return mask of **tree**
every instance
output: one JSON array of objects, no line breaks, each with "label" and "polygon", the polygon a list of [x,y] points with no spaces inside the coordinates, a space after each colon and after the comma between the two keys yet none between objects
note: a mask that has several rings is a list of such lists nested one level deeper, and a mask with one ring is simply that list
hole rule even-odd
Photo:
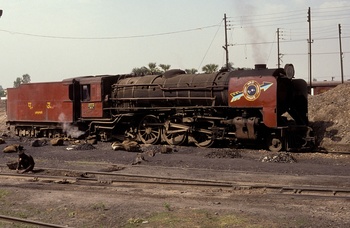
[{"label": "tree", "polygon": [[14,80],[14,84],[13,87],[16,88],[20,86],[21,82],[21,78],[19,77],[17,77],[15,81]]},{"label": "tree", "polygon": [[162,73],[160,69],[158,68],[156,63],[149,63],[148,65],[150,73],[153,75],[154,74]]},{"label": "tree", "polygon": [[199,71],[197,69],[193,68],[191,69],[185,69],[186,74],[195,74]]},{"label": "tree", "polygon": [[132,69],[132,73],[137,76],[140,76],[149,74],[149,70],[148,68],[143,66],[143,67],[138,68],[134,68]]},{"label": "tree", "polygon": [[132,73],[137,76],[147,75],[151,74],[154,75],[163,73],[168,70],[170,69],[171,65],[163,64],[159,64],[159,66],[161,69],[158,68],[156,63],[154,62],[150,62],[146,68],[145,66],[138,68],[134,68],[132,69]]},{"label": "tree", "polygon": [[0,86],[0,97],[5,97],[6,96],[5,91],[1,85]]},{"label": "tree", "polygon": [[22,77],[22,83],[25,84],[32,82],[31,81],[30,75],[28,74],[24,74]]},{"label": "tree", "polygon": [[225,63],[224,66],[221,68],[222,70],[225,69],[228,71],[232,71],[236,69],[232,66],[234,65],[233,62],[228,62],[227,67]]},{"label": "tree", "polygon": [[29,74],[25,74],[21,76],[23,77],[22,78],[18,77],[16,79],[14,82],[14,86],[12,87],[16,88],[20,86],[20,84],[26,84],[31,82],[31,79]]},{"label": "tree", "polygon": [[202,71],[204,71],[206,73],[212,73],[217,72],[219,66],[216,64],[208,64],[202,67]]},{"label": "tree", "polygon": [[164,72],[169,70],[171,66],[172,65],[163,64],[159,64],[159,66]]}]

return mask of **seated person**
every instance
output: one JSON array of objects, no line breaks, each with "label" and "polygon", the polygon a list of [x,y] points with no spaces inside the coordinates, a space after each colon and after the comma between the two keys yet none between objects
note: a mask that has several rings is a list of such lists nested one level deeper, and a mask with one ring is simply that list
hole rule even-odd
[{"label": "seated person", "polygon": [[[33,170],[35,163],[33,157],[24,153],[24,150],[20,150],[18,156],[19,156],[18,161],[17,167],[16,169],[18,173],[23,173],[31,171],[33,171]],[[22,171],[21,172],[18,170],[22,170]],[[21,169],[25,169],[23,170]]]}]

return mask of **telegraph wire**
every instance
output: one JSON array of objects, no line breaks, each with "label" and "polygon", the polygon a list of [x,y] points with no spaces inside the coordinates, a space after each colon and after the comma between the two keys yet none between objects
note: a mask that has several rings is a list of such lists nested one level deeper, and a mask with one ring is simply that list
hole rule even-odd
[{"label": "telegraph wire", "polygon": [[[300,15],[305,15],[305,9],[299,9],[301,10],[297,10],[285,12],[278,12],[274,13],[275,17],[280,19],[282,15],[283,16],[287,16]],[[268,16],[271,17],[271,14],[256,14],[252,16],[256,17],[260,17],[264,18],[264,16]],[[238,20],[242,18],[243,17],[247,17],[245,16],[238,16],[234,17],[228,17],[226,18],[233,19],[238,19]],[[295,13],[296,12],[298,13]],[[289,15],[290,14],[292,15]]]},{"label": "telegraph wire", "polygon": [[[313,9],[313,14],[331,13],[335,12],[346,11],[350,10],[350,5],[346,6],[332,7],[323,8],[320,8],[316,9],[318,8]],[[334,9],[341,9],[339,10],[332,10]]]},{"label": "telegraph wire", "polygon": [[203,63],[204,59],[206,58],[207,54],[209,51],[209,50],[211,47],[219,31],[222,26],[222,24],[224,20],[221,20],[220,24],[210,44],[203,57],[198,68],[197,67],[198,72],[200,68]]},{"label": "telegraph wire", "polygon": [[[286,25],[305,23],[305,10],[293,10],[295,11],[282,12],[278,12],[271,14],[250,15],[250,17],[245,16],[227,17],[231,19],[237,19],[237,24],[233,25],[233,29],[244,29],[252,27],[257,27],[261,28],[265,27],[280,26],[281,24]],[[220,24],[212,25],[189,29],[151,34],[147,34],[124,36],[96,37],[85,37],[63,36],[59,36],[43,35],[30,33],[18,32],[4,29],[0,29],[0,32],[4,32],[15,35],[19,35],[43,38],[58,39],[83,40],[111,40],[124,39],[143,38],[161,36],[183,33],[203,30],[217,27],[218,29],[215,35],[216,36],[222,24],[222,20]],[[343,13],[344,12],[349,12],[350,6],[345,6],[343,7],[333,7],[313,10],[314,15],[312,19],[315,22],[329,20],[346,19],[350,16]],[[333,32],[336,33],[337,31],[335,27],[328,25],[330,26],[316,27],[313,28],[313,35],[322,35],[326,36]],[[301,37],[308,34],[306,30],[301,28],[294,29],[289,31],[295,37]],[[229,46],[254,45],[274,44],[277,41],[266,41],[268,42],[263,42],[235,44]],[[281,41],[281,43],[290,42],[302,42],[306,41],[306,37],[305,39],[293,39]],[[317,40],[322,40],[339,39],[336,37],[321,37],[313,39]],[[331,13],[337,13],[341,11],[341,15],[327,15]],[[343,28],[348,28],[349,24],[342,24]],[[346,40],[349,36],[345,36],[341,37]],[[209,47],[209,49],[213,42],[212,41]],[[347,33],[343,30],[343,34]],[[279,16],[283,14],[283,17]],[[206,53],[207,55],[208,49]]]},{"label": "telegraph wire", "polygon": [[4,32],[9,33],[15,35],[21,35],[35,37],[43,38],[60,39],[81,40],[109,40],[122,39],[143,38],[159,36],[170,35],[174,34],[183,33],[201,30],[207,29],[220,26],[220,25],[216,24],[218,25],[212,25],[201,27],[190,29],[175,31],[171,32],[167,32],[151,34],[141,35],[121,36],[101,37],[80,37],[60,36],[42,35],[36,34],[19,32],[2,29],[0,29],[1,32]]},{"label": "telegraph wire", "polygon": [[[311,53],[314,55],[332,55],[334,54],[339,55],[339,52],[320,52],[318,53]],[[287,54],[283,54],[286,56],[296,56],[305,55],[305,56],[309,54],[307,53],[291,53]],[[349,54],[350,52],[343,52],[343,54]]]},{"label": "telegraph wire", "polygon": [[[295,11],[281,12],[277,12],[272,15],[270,14],[265,14],[245,16],[229,17],[228,18],[238,19],[237,20],[238,23],[233,28],[247,28],[259,26],[260,27],[270,27],[274,26],[277,27],[281,25],[281,24],[286,25],[305,23],[305,10],[293,10]],[[96,37],[85,37],[63,36],[44,35],[40,34],[28,33],[13,31],[4,29],[0,29],[0,32],[4,32],[15,35],[20,35],[36,37],[43,38],[60,39],[83,40],[109,40],[122,39],[143,38],[161,36],[183,33],[207,29],[217,27],[221,25],[215,24],[217,25],[212,25],[189,29],[174,31],[157,33],[151,34],[147,34],[124,36]],[[346,19],[350,16],[346,14],[336,15],[323,15],[328,17],[324,18],[317,16],[318,14],[335,13],[344,11],[347,12],[350,10],[350,6],[346,6],[344,7],[331,7],[326,10],[322,9],[317,9],[313,11],[314,15],[312,19],[314,21],[320,21],[342,19]],[[319,32],[315,30],[317,27],[314,28],[314,34]],[[294,29],[297,30],[303,31],[303,29]],[[283,15],[282,19],[279,15]],[[293,30],[293,33],[298,33]],[[307,35],[307,32],[303,33]]]},{"label": "telegraph wire", "polygon": [[[243,43],[237,43],[230,45],[232,46],[236,46],[253,45],[260,45],[269,44],[278,43],[275,41],[264,41],[266,42],[261,42]],[[280,41],[280,43],[285,43],[302,42],[307,41],[307,38],[303,39],[287,40]],[[338,37],[329,37],[319,38],[315,37],[317,38],[313,38],[314,41],[325,40],[338,39]],[[346,39],[350,38],[350,36],[343,36],[342,38]]]},{"label": "telegraph wire", "polygon": [[270,58],[272,51],[274,42],[275,43],[277,43],[277,39],[276,41],[277,37],[275,36],[274,35],[274,40],[271,44],[270,46],[270,50],[267,60],[266,61],[267,63]]}]

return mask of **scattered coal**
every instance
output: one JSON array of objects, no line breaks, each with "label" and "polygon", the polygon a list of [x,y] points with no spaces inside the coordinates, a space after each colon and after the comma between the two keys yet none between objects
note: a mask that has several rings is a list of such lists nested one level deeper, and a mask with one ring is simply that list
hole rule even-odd
[{"label": "scattered coal", "polygon": [[154,152],[154,154],[159,153],[167,153],[178,152],[178,148],[176,146],[162,145],[155,145],[145,144],[141,144],[141,151],[145,153],[150,152]]},{"label": "scattered coal", "polygon": [[217,148],[219,149],[213,149],[212,151],[205,155],[205,157],[210,158],[241,158],[241,156],[240,152],[232,150]]},{"label": "scattered coal", "polygon": [[45,139],[35,139],[31,142],[31,146],[34,147],[38,147],[42,146],[47,145],[47,140]]},{"label": "scattered coal", "polygon": [[285,163],[295,163],[298,161],[289,153],[278,153],[276,154],[264,156],[259,159],[262,162],[268,162]]},{"label": "scattered coal", "polygon": [[74,147],[74,150],[92,150],[97,148],[91,144],[87,143],[83,143],[85,144],[81,144]]}]

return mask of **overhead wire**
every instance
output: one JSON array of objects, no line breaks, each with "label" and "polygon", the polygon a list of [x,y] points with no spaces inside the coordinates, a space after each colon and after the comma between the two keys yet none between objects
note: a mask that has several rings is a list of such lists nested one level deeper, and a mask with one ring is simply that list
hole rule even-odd
[{"label": "overhead wire", "polygon": [[[244,29],[248,29],[252,27],[257,27],[262,28],[275,26],[278,27],[281,25],[286,26],[296,24],[306,23],[306,15],[307,11],[305,9],[301,10],[297,10],[285,12],[276,12],[272,14],[261,14],[245,16],[228,17],[230,20],[233,19],[234,25],[233,29],[237,28]],[[221,27],[223,20],[221,20],[220,24],[211,25],[200,27],[182,30],[149,34],[145,34],[125,36],[92,37],[55,36],[51,35],[45,35],[13,31],[4,29],[0,29],[0,32],[4,32],[16,35],[32,36],[33,37],[57,39],[86,40],[109,40],[124,39],[143,38],[161,36],[197,31],[218,27],[218,28],[199,66],[201,66]],[[334,7],[315,9],[312,10],[312,15],[311,20],[314,22],[318,22],[336,20],[344,20],[349,18],[350,15],[346,13],[350,11],[350,6],[345,6],[343,7]],[[336,26],[328,25],[326,26],[314,26],[312,33],[314,36],[313,40],[328,40],[337,39],[339,38],[331,35],[338,32]],[[289,40],[281,40],[280,43],[293,42],[306,42],[308,33],[307,28],[295,28],[290,29]],[[270,41],[232,44],[230,46],[264,45],[272,45],[278,42],[274,38],[274,41]],[[350,24],[342,24],[343,39],[348,39],[346,28],[350,28]],[[288,34],[286,31],[286,37]]]},{"label": "overhead wire", "polygon": [[121,36],[101,37],[82,37],[62,36],[42,35],[38,34],[19,32],[2,29],[0,29],[1,32],[4,32],[16,35],[20,35],[36,37],[43,38],[61,39],[82,40],[108,40],[121,39],[142,38],[160,36],[189,32],[206,29],[216,27],[218,27],[218,25],[208,25],[210,26],[205,26],[196,28],[181,30],[169,32],[156,33],[152,34],[139,35]]},{"label": "overhead wire", "polygon": [[[236,23],[236,27],[244,28],[257,27],[255,26],[264,27],[278,26],[282,24],[285,25],[297,24],[306,22],[305,15],[305,10],[293,10],[295,11],[283,12],[277,12],[272,15],[270,14],[262,14],[246,16],[227,17],[231,19],[238,18],[240,23]],[[169,35],[207,29],[217,27],[220,25],[216,24],[195,28],[187,29],[175,31],[165,32],[150,34],[145,34],[125,36],[94,37],[84,37],[62,36],[46,35],[13,31],[4,29],[0,29],[0,32],[4,32],[16,35],[22,35],[43,38],[61,39],[92,40],[104,40],[123,39],[142,38],[160,36]],[[314,21],[333,20],[335,18],[330,18],[327,14],[327,18],[325,18],[314,16],[315,13],[322,14],[328,12],[335,13],[341,11],[341,12],[350,10],[350,5],[345,7],[335,7],[327,8],[327,10],[317,9],[319,10],[313,10],[313,14],[312,19]],[[313,27],[313,34],[317,34],[322,33],[326,30],[328,31],[328,27]],[[307,32],[303,29],[293,29],[293,34],[307,34]],[[344,19],[350,17],[350,15],[342,14],[344,15],[332,15],[337,19]],[[278,15],[284,15],[282,17]]]},{"label": "overhead wire", "polygon": [[[283,18],[275,17],[277,13],[272,15],[261,17],[256,15],[248,22],[243,23],[242,29],[246,28],[250,25],[262,27],[266,27],[276,25],[276,21],[285,25],[289,24],[306,23],[306,13],[303,9],[303,12],[299,11],[294,11],[295,17],[285,20]],[[315,11],[314,10],[311,19],[314,22],[318,22],[326,20],[348,19],[349,15],[343,12],[350,12],[350,6],[346,7],[331,7],[326,10],[317,10],[318,15],[327,14],[331,13],[330,17],[325,18],[320,16],[314,16]],[[326,40],[339,39],[339,37],[335,37],[335,34],[338,34],[338,30],[337,26],[327,25],[329,26],[318,26],[314,27],[312,33],[314,41],[321,40]],[[303,29],[293,29],[288,30],[291,32],[285,32],[285,37],[289,36],[290,40],[281,40],[280,43],[287,42],[307,42],[307,36],[309,32],[307,28]],[[252,45],[267,45],[272,44],[277,42],[275,41],[263,41],[265,42],[239,43],[234,44],[231,46]],[[345,35],[341,38],[348,39],[349,37]],[[348,34],[343,29],[342,34]],[[336,12],[341,12],[341,14],[335,15]],[[277,18],[275,22],[273,22],[273,18]],[[305,37],[304,40],[300,38]],[[283,23],[288,22],[290,23]]]},{"label": "overhead wire", "polygon": [[200,63],[200,64],[197,69],[199,72],[200,67],[201,67],[203,62],[207,55],[209,51],[209,50],[211,47],[217,35],[219,30],[221,27],[224,20],[222,19],[220,23],[220,25],[217,30],[211,42],[204,55]]}]

